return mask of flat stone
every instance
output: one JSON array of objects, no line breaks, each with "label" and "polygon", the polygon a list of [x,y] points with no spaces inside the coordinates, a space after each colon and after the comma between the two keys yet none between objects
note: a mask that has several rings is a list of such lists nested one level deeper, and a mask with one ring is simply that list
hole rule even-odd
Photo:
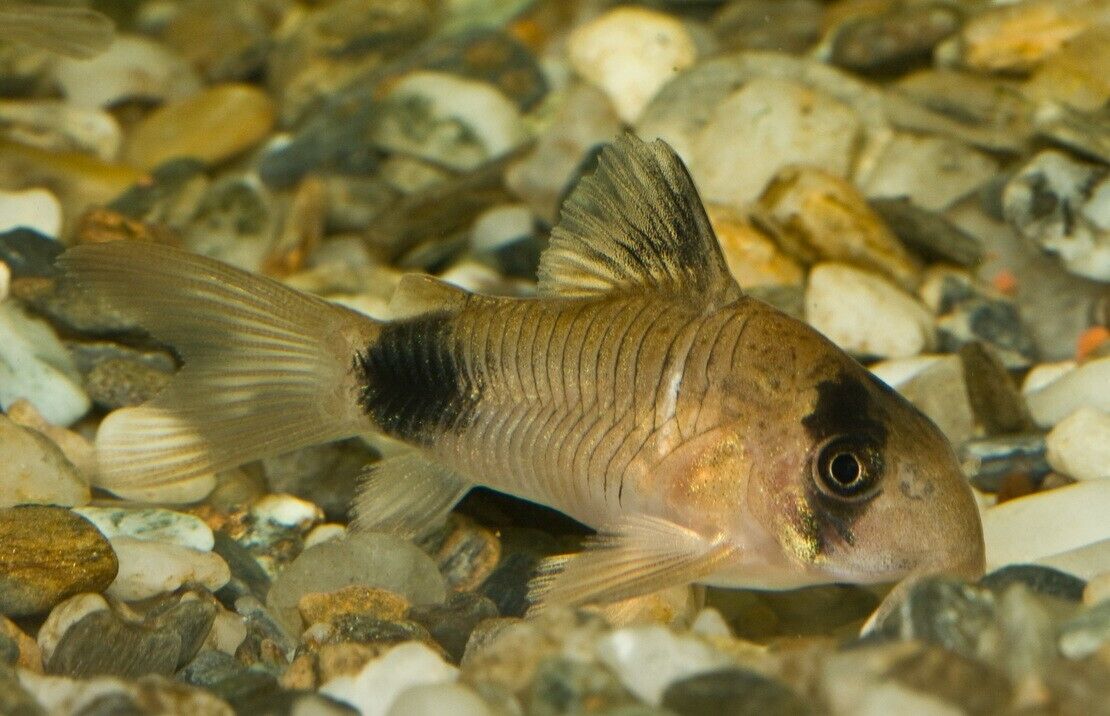
[{"label": "flat stone", "polygon": [[966,267],[976,266],[982,258],[982,247],[976,238],[945,218],[943,214],[926,210],[904,197],[891,198],[877,198],[870,201],[870,205],[895,234],[900,242],[914,253],[929,261],[942,261]]},{"label": "flat stone", "polygon": [[61,602],[54,607],[40,628],[36,638],[39,647],[44,661],[48,663],[55,649],[65,633],[74,625],[90,613],[110,609],[108,603],[101,595],[93,593],[81,593],[73,596]]},{"label": "flat stone", "polygon": [[271,132],[274,122],[274,107],[267,94],[253,86],[242,84],[216,85],[180,101],[164,105],[146,117],[129,133],[123,156],[134,165],[144,169],[151,169],[173,159],[192,158],[210,165],[218,164],[245,151],[258,143]]},{"label": "flat stone", "polygon": [[171,592],[188,582],[195,582],[214,592],[226,584],[230,578],[230,572],[226,562],[215,553],[197,550],[166,542],[155,542],[123,536],[112,538],[111,544],[119,558],[119,573],[106,592],[112,596],[123,601],[135,601]]},{"label": "flat stone", "polygon": [[[133,35],[117,34],[109,50],[87,60],[63,59],[59,64],[55,75],[63,93],[71,104],[83,107],[107,107],[130,100],[158,101],[179,99],[194,93],[200,88],[199,78],[188,64],[177,54],[152,40]],[[95,76],[96,82],[88,81]]]},{"label": "flat stone", "polygon": [[50,192],[44,189],[30,189],[21,191],[0,191],[0,234],[21,228],[30,230],[49,237],[58,238],[62,224],[62,207],[57,198]]},{"label": "flat stone", "polygon": [[142,626],[125,623],[111,611],[96,611],[84,617],[65,632],[48,663],[49,673],[81,678],[103,675],[134,677],[152,673],[168,675],[174,671],[181,645],[180,637],[168,630],[153,630]]},{"label": "flat stone", "polygon": [[108,538],[129,537],[142,540],[173,544],[201,551],[210,551],[215,543],[212,531],[205,522],[196,516],[161,508],[125,508],[88,506],[73,510],[91,522]]},{"label": "flat stone", "polygon": [[85,414],[91,406],[89,398],[81,386],[81,380],[70,356],[49,324],[26,313],[14,301],[6,301],[0,305],[0,333],[6,337],[0,344],[0,406],[6,411],[17,399],[26,398],[52,424],[69,425]]},{"label": "flat stone", "polygon": [[959,141],[942,137],[896,133],[883,145],[881,150],[857,168],[855,182],[868,198],[890,198],[907,197],[918,206],[933,211],[942,211],[963,197],[968,195],[994,176],[998,169],[996,161],[986,154],[978,151]]},{"label": "flat stone", "polygon": [[90,498],[88,483],[75,467],[49,438],[35,430],[17,425],[6,416],[0,415],[0,508],[21,504],[75,505],[87,503]]},{"label": "flat stone", "polygon": [[332,622],[338,617],[346,615],[367,615],[378,619],[396,621],[405,617],[410,607],[409,601],[400,596],[387,590],[356,585],[352,585],[327,593],[309,593],[301,597],[296,606],[304,624],[310,625],[322,622]]},{"label": "flat stone", "polygon": [[851,353],[886,358],[909,357],[930,349],[934,342],[934,331],[932,318],[928,311],[914,299],[880,276],[845,264],[823,262],[811,270],[805,297],[805,313],[807,322],[843,349]]},{"label": "flat stone", "polygon": [[815,713],[814,709],[786,685],[751,671],[734,668],[729,668],[700,674],[672,683],[663,694],[661,706],[682,716],[692,716],[709,713],[724,713],[733,716],[755,716],[769,713],[796,716]]},{"label": "flat stone", "polygon": [[679,20],[669,15],[642,7],[620,7],[612,10],[576,28],[569,37],[567,51],[570,63],[580,75],[606,92],[621,118],[628,123],[634,122],[657,91],[673,76],[694,63],[697,57],[697,48],[688,30]]},{"label": "flat stone", "polygon": [[695,139],[688,160],[699,188],[706,200],[741,208],[760,194],[775,174],[785,165],[804,163],[841,177],[848,175],[861,127],[860,120],[849,106],[804,86],[784,80],[767,78],[752,80],[718,104]]},{"label": "flat stone", "polygon": [[0,509],[0,543],[6,547],[0,551],[0,613],[11,616],[22,616],[43,613],[66,598],[77,593],[103,591],[117,574],[118,562],[110,544],[90,522],[64,508],[29,505]]},{"label": "flat stone", "polygon": [[1025,398],[1031,414],[1037,424],[1046,427],[1053,426],[1084,406],[1110,413],[1110,369],[1110,357],[1089,360],[1073,370],[1067,372],[1040,388],[1026,393]]},{"label": "flat stone", "polygon": [[1086,583],[1085,581],[1065,572],[1045,566],[1013,564],[989,573],[980,580],[980,584],[999,595],[1012,584],[1021,584],[1035,593],[1075,602],[1081,601]]},{"label": "flat stone", "polygon": [[1089,480],[1011,500],[985,510],[982,516],[988,571],[1008,565],[1047,561],[1055,556],[1110,540],[1110,524],[1105,518],[1110,511],[1110,480]]},{"label": "flat stone", "polygon": [[1053,427],[1046,438],[1047,456],[1048,462],[1054,469],[1078,480],[1086,480],[1110,477],[1110,413],[1092,408],[1080,408]]},{"label": "flat stone", "polygon": [[409,542],[386,534],[365,533],[348,535],[344,540],[329,541],[306,550],[285,568],[273,583],[267,598],[267,604],[285,629],[297,635],[303,629],[296,605],[305,593],[331,591],[353,585],[382,588],[394,592],[415,604],[432,604],[442,602],[445,596],[444,581],[432,559]]},{"label": "flat stone", "polygon": [[1008,435],[1033,432],[1036,428],[1019,391],[1002,360],[988,344],[979,341],[967,343],[961,347],[958,354],[962,365],[971,408],[975,418],[977,434],[985,436]]},{"label": "flat stone", "polygon": [[779,230],[778,241],[791,253],[810,264],[821,260],[846,262],[882,274],[909,290],[919,283],[920,266],[905,250],[883,221],[869,206],[863,196],[849,183],[827,172],[807,167],[788,167],[778,172],[759,198],[759,206]]},{"label": "flat stone", "polygon": [[407,643],[392,648],[379,658],[372,660],[356,675],[337,677],[324,684],[319,690],[321,694],[352,705],[364,716],[385,716],[397,698],[405,691],[414,686],[431,684],[452,683],[457,679],[458,670],[446,663],[425,645],[417,643]]}]

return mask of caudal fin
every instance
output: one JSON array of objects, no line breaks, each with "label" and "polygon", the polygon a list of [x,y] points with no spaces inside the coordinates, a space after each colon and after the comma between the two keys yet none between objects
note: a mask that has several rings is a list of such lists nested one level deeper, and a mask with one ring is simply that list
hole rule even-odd
[{"label": "caudal fin", "polygon": [[249,461],[310,445],[350,436],[366,428],[357,404],[357,386],[351,370],[355,351],[372,337],[377,325],[358,314],[208,258],[164,246],[124,241],[71,248],[58,259],[67,279],[103,297],[156,338],[173,346],[185,362],[182,369],[162,392],[142,406],[116,410],[102,422],[96,440],[99,473],[97,485],[124,497],[143,500],[155,487],[160,500],[174,494],[184,501],[201,496],[211,486],[214,473]]}]

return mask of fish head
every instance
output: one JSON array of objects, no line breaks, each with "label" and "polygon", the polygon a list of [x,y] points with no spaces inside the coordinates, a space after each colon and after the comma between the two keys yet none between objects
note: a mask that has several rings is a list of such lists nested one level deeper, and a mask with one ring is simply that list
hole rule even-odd
[{"label": "fish head", "polygon": [[[766,434],[749,443],[749,453],[756,454],[746,486],[749,511],[744,524],[763,530],[764,552],[769,541],[804,579],[800,583],[844,582],[871,583],[895,581],[910,574],[942,572],[977,578],[984,570],[984,550],[981,524],[974,498],[953,450],[941,431],[919,410],[844,354],[822,361],[823,368],[809,372],[798,387],[793,408],[769,426],[780,438]],[[747,543],[758,542],[749,534]]]}]

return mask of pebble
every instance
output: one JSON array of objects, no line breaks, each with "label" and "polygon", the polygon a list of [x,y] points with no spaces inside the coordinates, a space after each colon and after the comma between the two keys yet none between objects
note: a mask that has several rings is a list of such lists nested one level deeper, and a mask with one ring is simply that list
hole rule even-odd
[{"label": "pebble", "polygon": [[26,398],[52,424],[65,426],[71,424],[86,413],[90,407],[90,399],[81,386],[81,379],[70,356],[47,323],[26,313],[13,301],[0,302],[0,334],[6,337],[0,343],[0,406],[6,411],[17,399]]},{"label": "pebble", "polygon": [[829,58],[832,63],[867,74],[887,75],[900,72],[931,59],[933,48],[961,27],[963,14],[958,7],[942,2],[922,2],[910,4],[894,4],[875,14],[853,17],[833,28]]},{"label": "pebble", "polygon": [[388,108],[380,120],[374,132],[374,141],[382,148],[390,151],[410,154],[460,170],[473,170],[488,160],[505,154],[525,140],[525,129],[518,109],[514,103],[490,85],[439,72],[422,71],[412,73],[394,83],[386,100]]},{"label": "pebble", "polygon": [[832,174],[808,167],[788,167],[777,174],[759,198],[759,206],[779,230],[778,241],[791,253],[809,263],[821,260],[846,262],[882,274],[906,288],[913,289],[919,280],[920,266],[906,252],[897,239],[854,186]]},{"label": "pebble", "polygon": [[734,0],[721,6],[713,18],[711,27],[723,50],[769,50],[777,52],[802,53],[816,43],[821,34],[824,6],[814,0]]},{"label": "pebble", "polygon": [[546,131],[536,138],[534,149],[519,161],[509,166],[505,175],[506,185],[517,195],[526,202],[535,214],[550,225],[555,223],[560,205],[568,190],[571,182],[591,153],[600,145],[616,136],[621,130],[621,121],[607,96],[591,85],[576,82],[562,93]]},{"label": "pebble", "polygon": [[1016,476],[1023,476],[1032,483],[1042,481],[1051,470],[1045,458],[1046,447],[1043,434],[1037,433],[1019,435],[1008,435],[970,440],[958,447],[963,471],[977,489],[996,494],[1003,490],[1005,485]]},{"label": "pebble", "polygon": [[81,476],[96,475],[96,457],[92,442],[81,433],[49,424],[28,401],[21,399],[9,406],[7,415],[15,424],[38,432],[45,436],[59,448],[68,461],[75,467]]},{"label": "pebble", "polygon": [[7,647],[0,650],[5,652],[5,656],[0,659],[0,664],[6,664],[39,673],[43,671],[43,655],[39,645],[13,622],[4,617],[0,616],[0,641],[6,641]]},{"label": "pebble", "polygon": [[895,389],[934,422],[954,446],[961,446],[972,437],[975,418],[965,382],[963,365],[957,356],[947,355],[937,356],[929,355],[883,361],[870,367],[872,373]]},{"label": "pebble", "polygon": [[[1032,1],[992,7],[978,14],[966,23],[954,41],[953,53],[958,53],[959,60],[969,68],[989,72],[1006,71],[1015,72],[1028,71],[1059,50],[1067,42],[1081,33],[1089,25],[1081,19],[1085,3],[1068,3],[1049,0]],[[1098,3],[1090,9],[1097,12]]]},{"label": "pebble", "polygon": [[63,600],[78,593],[104,591],[116,575],[118,567],[117,557],[109,543],[90,522],[61,507],[28,505],[0,509],[0,543],[5,546],[0,552],[0,614],[11,616],[24,616],[44,613]]},{"label": "pebble", "polygon": [[74,625],[90,613],[109,609],[109,604],[100,594],[90,593],[82,593],[73,596],[54,606],[39,630],[36,639],[44,661],[48,663],[63,635]]},{"label": "pebble", "polygon": [[471,634],[480,622],[499,616],[496,605],[488,598],[479,594],[464,591],[451,593],[443,604],[438,604],[413,607],[407,614],[410,619],[424,626],[453,662],[457,663],[461,661]]},{"label": "pebble", "polygon": [[561,656],[549,656],[539,663],[526,699],[529,711],[539,716],[551,716],[558,714],[596,712],[607,713],[622,712],[622,708],[634,708],[638,703],[608,669],[600,668],[593,664],[580,662]]},{"label": "pebble", "polygon": [[349,615],[366,615],[386,621],[398,621],[405,617],[411,605],[407,600],[391,591],[359,585],[352,585],[327,593],[309,593],[302,596],[297,603],[297,608],[304,624],[311,625],[323,622],[334,622],[337,617]]},{"label": "pebble", "polygon": [[1082,599],[1084,605],[1091,606],[1105,601],[1110,600],[1110,571],[1104,571],[1093,577],[1088,582],[1083,592]]},{"label": "pebble", "polygon": [[0,136],[28,145],[53,152],[62,153],[71,151],[91,154],[106,162],[116,159],[122,139],[122,132],[119,123],[109,112],[96,108],[76,107],[57,100],[42,99],[38,100],[0,100]]},{"label": "pebble", "polygon": [[708,205],[707,212],[730,272],[739,284],[746,289],[764,286],[800,286],[804,281],[803,270],[796,261],[779,249],[774,239],[761,229],[756,227],[749,218],[728,207],[716,205]]},{"label": "pebble", "polygon": [[1035,392],[1075,369],[1078,365],[1073,359],[1051,363],[1043,363],[1033,366],[1027,373],[1021,385],[1021,392],[1025,395]]},{"label": "pebble", "polygon": [[1061,653],[1069,659],[1082,659],[1097,652],[1110,641],[1110,602],[1103,601],[1059,626],[1058,646]]},{"label": "pebble", "polygon": [[[757,197],[780,169],[789,164],[804,163],[840,177],[848,176],[854,150],[861,129],[860,120],[848,105],[799,84],[779,79],[760,78],[752,80],[718,104],[694,140],[688,159],[699,188],[705,200],[740,208]],[[734,141],[738,137],[745,137],[743,142]]]},{"label": "pebble", "polygon": [[1013,564],[991,572],[980,579],[979,584],[989,589],[997,595],[1002,595],[1012,584],[1020,584],[1035,593],[1073,602],[1080,602],[1086,583],[1080,578],[1053,568],[1039,565],[1023,564]]},{"label": "pebble", "polygon": [[212,165],[219,164],[255,146],[271,132],[275,119],[275,109],[267,94],[249,85],[228,84],[213,86],[179,101],[164,105],[144,118],[129,134],[123,153],[125,159],[139,168],[150,169],[174,159],[191,158]]},{"label": "pebble", "polygon": [[46,436],[33,429],[19,426],[6,416],[0,415],[0,508],[21,504],[51,504],[72,506],[86,503],[90,500],[89,484],[57,446]]},{"label": "pebble", "polygon": [[443,683],[412,686],[400,693],[386,712],[387,716],[439,716],[446,713],[455,716],[494,716],[495,712],[471,687],[455,683]]},{"label": "pebble", "polygon": [[682,716],[696,716],[709,713],[725,713],[737,716],[757,716],[761,714],[779,714],[783,716],[801,716],[815,713],[815,709],[784,684],[755,672],[736,668],[728,668],[695,675],[672,683],[663,694],[661,706]]},{"label": "pebble", "polygon": [[63,217],[61,204],[49,190],[36,188],[19,191],[0,191],[0,233],[5,233],[19,228],[28,229],[48,237],[57,238],[61,230]]},{"label": "pebble", "polygon": [[173,544],[199,551],[212,551],[214,540],[212,531],[205,522],[196,516],[161,508],[124,508],[87,506],[78,508],[73,511],[89,520],[110,540],[125,537],[154,542]]},{"label": "pebble", "polygon": [[964,378],[970,403],[975,419],[976,434],[986,436],[1020,434],[1034,431],[1035,427],[1020,393],[999,356],[984,342],[970,342],[960,347],[958,355],[963,367]]},{"label": "pebble", "polygon": [[599,661],[613,671],[624,686],[639,698],[651,705],[658,706],[666,690],[672,683],[699,673],[713,670],[728,665],[728,658],[701,640],[691,636],[677,634],[659,625],[623,628],[606,635],[597,642],[596,648]]},{"label": "pebble", "polygon": [[567,52],[570,63],[579,75],[601,88],[608,95],[622,120],[630,124],[636,120],[659,89],[676,74],[694,63],[697,57],[697,47],[689,32],[681,22],[669,15],[642,7],[621,7],[612,10],[576,28],[568,40]]},{"label": "pebble", "polygon": [[1054,469],[1078,480],[1086,480],[1110,477],[1110,413],[1092,408],[1080,408],[1053,427],[1046,439],[1048,462]]},{"label": "pebble", "polygon": [[807,322],[843,349],[853,354],[890,358],[909,357],[930,349],[934,341],[932,319],[927,310],[912,298],[878,275],[845,264],[823,263],[812,267],[805,295],[805,313]]},{"label": "pebble", "polygon": [[[1008,565],[1037,562],[1105,540],[1110,540],[1110,525],[1105,518],[1110,512],[1110,480],[1089,480],[1011,500],[986,510],[982,516],[988,571]],[[1098,563],[1087,566],[1097,571]]]},{"label": "pebble", "polygon": [[1079,110],[1098,112],[1110,97],[1110,85],[1105,74],[1105,67],[1110,66],[1110,29],[1104,25],[1079,35],[1063,46],[1043,63],[1023,86],[1024,93],[1032,99],[1042,102],[1060,102]]},{"label": "pebble", "polygon": [[85,680],[54,676],[46,676],[20,672],[19,684],[50,714],[79,714],[83,715],[156,713],[163,714],[176,713],[209,716],[235,716],[233,709],[216,696],[203,690],[186,686],[177,681],[159,676],[149,675],[137,680],[122,680],[117,678],[103,677]]},{"label": "pebble", "polygon": [[186,583],[197,583],[215,592],[230,580],[230,571],[226,562],[217,554],[166,542],[156,542],[124,536],[112,538],[111,543],[119,558],[119,573],[108,589],[107,594],[122,601],[136,601],[174,591]]},{"label": "pebble", "polygon": [[200,89],[200,81],[196,74],[184,59],[152,40],[132,35],[117,35],[109,50],[88,60],[63,59],[56,70],[57,81],[63,93],[71,104],[88,108],[107,107],[132,100],[149,101],[171,101],[189,96]]},{"label": "pebble", "polygon": [[341,539],[347,535],[347,528],[345,525],[332,523],[325,523],[312,528],[304,538],[304,546],[306,549],[325,542]]},{"label": "pebble", "polygon": [[343,540],[326,542],[306,550],[284,569],[270,588],[267,604],[280,624],[291,633],[299,634],[303,628],[296,606],[303,595],[314,592],[331,591],[354,585],[387,589],[407,599],[414,604],[433,604],[442,602],[446,594],[444,581],[432,559],[410,543],[389,535],[368,533],[350,535]]},{"label": "pebble", "polygon": [[998,170],[997,162],[986,154],[976,150],[959,141],[942,137],[896,133],[867,161],[861,162],[853,179],[868,198],[889,198],[908,197],[917,205],[929,211],[943,211],[978,188],[994,176]]},{"label": "pebble", "polygon": [[1100,166],[1075,160],[1060,152],[1046,151],[1038,154],[1018,170],[1003,190],[1002,200],[1004,216],[1023,237],[1046,251],[1058,255],[1064,267],[1073,273],[1100,281],[1110,281],[1110,208],[1110,172]]},{"label": "pebble", "polygon": [[948,577],[931,577],[925,576],[903,583],[889,594],[872,618],[868,633],[907,640],[914,639],[936,644],[966,658],[989,660],[997,646],[990,638],[989,629],[996,616],[996,599],[989,590]]},{"label": "pebble", "polygon": [[336,677],[321,686],[320,693],[351,705],[358,709],[362,716],[385,716],[403,692],[415,686],[453,683],[458,677],[457,669],[447,664],[427,646],[419,643],[406,643],[392,648],[381,656],[370,661],[356,675]]},{"label": "pebble", "polygon": [[445,528],[421,541],[419,545],[434,558],[450,589],[457,591],[473,590],[479,587],[499,565],[502,554],[501,541],[494,532],[461,515],[453,514],[448,516]]},{"label": "pebble", "polygon": [[877,198],[870,201],[870,206],[890,228],[901,243],[917,255],[929,261],[941,261],[965,267],[973,267],[981,261],[983,250],[977,238],[948,220],[943,214],[926,210],[905,197],[892,198]]},{"label": "pebble", "polygon": [[192,251],[221,260],[246,270],[259,271],[274,245],[278,230],[278,212],[276,198],[255,175],[231,173],[206,187],[199,199],[195,198],[190,214],[181,227],[184,246]]},{"label": "pebble", "polygon": [[1065,372],[1060,377],[1037,389],[1025,393],[1025,399],[1032,416],[1038,425],[1049,428],[1081,408],[1088,407],[1106,412],[1110,411],[1110,392],[1107,388],[1110,383],[1110,357],[1090,360],[1076,368]]}]

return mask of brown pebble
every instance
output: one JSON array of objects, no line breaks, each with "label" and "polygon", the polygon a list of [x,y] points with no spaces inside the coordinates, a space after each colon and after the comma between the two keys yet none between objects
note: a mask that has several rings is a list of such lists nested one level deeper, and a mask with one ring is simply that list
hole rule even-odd
[{"label": "brown pebble", "polygon": [[358,674],[366,664],[381,653],[383,649],[372,646],[350,642],[325,645],[317,655],[317,671],[321,684],[339,676]]},{"label": "brown pebble", "polygon": [[38,673],[43,673],[42,656],[41,649],[35,640],[22,631],[19,627],[9,620],[0,615],[0,634],[4,634],[17,644],[19,651],[19,655],[16,665],[22,668]]},{"label": "brown pebble", "polygon": [[298,602],[297,608],[305,624],[328,623],[343,615],[361,614],[388,621],[397,621],[404,618],[410,606],[407,599],[388,590],[357,585],[352,585],[332,592],[304,594]]},{"label": "brown pebble", "polygon": [[316,671],[316,660],[314,654],[301,654],[295,658],[279,679],[279,684],[283,689],[311,691],[316,689],[318,685]]},{"label": "brown pebble", "polygon": [[998,504],[1028,495],[1036,491],[1036,488],[1031,478],[1027,473],[1019,472],[1007,474],[1003,479],[996,494]]},{"label": "brown pebble", "polygon": [[83,592],[101,592],[111,584],[118,570],[117,558],[108,541],[89,521],[67,509],[51,506],[23,505],[0,510],[0,612],[9,616],[23,616],[44,613],[67,597]]}]

